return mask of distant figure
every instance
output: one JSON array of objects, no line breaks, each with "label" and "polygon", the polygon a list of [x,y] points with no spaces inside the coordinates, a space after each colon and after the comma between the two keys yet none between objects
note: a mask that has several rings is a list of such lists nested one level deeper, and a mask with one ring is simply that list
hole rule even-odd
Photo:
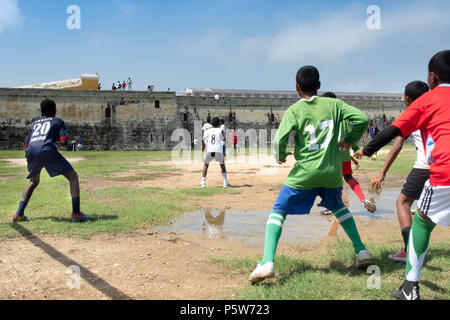
[{"label": "distant figure", "polygon": [[123,81],[122,86],[122,90],[124,90],[125,92],[126,88],[126,83],[127,82]]},{"label": "distant figure", "polygon": [[238,138],[240,137],[235,134],[235,130],[233,129],[232,133],[230,135],[233,145],[232,153],[235,155],[237,154],[238,148]]},{"label": "distant figure", "polygon": [[224,119],[221,119],[220,121],[221,127],[220,125],[220,130],[222,131],[225,138],[225,141],[222,141],[223,150],[223,154],[225,158],[226,156],[226,128]]},{"label": "distant figure", "polygon": [[117,86],[118,90],[121,90],[122,88],[121,82],[119,81],[118,80],[118,85]]},{"label": "distant figure", "polygon": [[101,83],[99,83],[98,86],[98,90],[101,90]]},{"label": "distant figure", "polygon": [[80,136],[77,140],[77,144],[76,149],[77,153],[79,151],[81,151],[79,150],[83,148],[82,139]]},{"label": "distant figure", "polygon": [[148,85],[148,88],[147,86],[148,91],[151,91],[149,92],[153,91],[153,86],[152,85]]},{"label": "distant figure", "polygon": [[[374,125],[373,120],[371,120],[370,119],[368,128],[363,138],[363,142],[365,145],[366,141],[366,139],[370,134],[371,140],[374,140],[380,131],[377,126]],[[377,153],[375,152],[372,157],[371,160],[375,160],[374,161],[377,159]]]},{"label": "distant figure", "polygon": [[129,76],[128,78],[128,90],[131,91],[132,91],[133,82]]},{"label": "distant figure", "polygon": [[112,86],[112,90],[114,91],[118,90],[117,89],[115,85],[115,83],[113,83]]}]

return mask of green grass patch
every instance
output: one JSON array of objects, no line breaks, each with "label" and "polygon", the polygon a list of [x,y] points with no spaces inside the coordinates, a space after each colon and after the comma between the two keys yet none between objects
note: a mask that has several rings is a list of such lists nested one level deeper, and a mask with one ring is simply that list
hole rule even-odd
[{"label": "green grass patch", "polygon": [[[374,274],[353,267],[354,253],[349,241],[337,240],[330,245],[321,249],[315,254],[313,259],[302,257],[276,256],[275,260],[276,278],[267,280],[254,286],[248,285],[241,290],[236,291],[236,299],[243,300],[380,300],[391,299],[391,291],[401,285],[404,279],[405,264],[393,261],[388,258],[389,254],[397,251],[398,247],[386,244],[369,243],[368,247],[374,258],[373,265],[378,266],[381,273],[380,278],[381,289],[369,289],[368,284],[375,284],[373,280]],[[448,248],[450,242],[431,243],[422,272],[421,287],[421,294],[423,299],[439,299],[446,300],[450,299],[449,289],[450,285],[450,256]],[[262,257],[253,259],[245,258],[230,258],[216,258],[212,261],[224,265],[230,272],[240,276],[248,277]]]}]

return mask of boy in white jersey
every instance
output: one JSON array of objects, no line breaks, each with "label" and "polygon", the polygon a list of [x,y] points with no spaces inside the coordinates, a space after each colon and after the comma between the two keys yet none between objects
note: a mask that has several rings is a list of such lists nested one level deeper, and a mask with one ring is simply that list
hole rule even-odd
[{"label": "boy in white jersey", "polygon": [[224,134],[220,127],[220,119],[216,117],[212,119],[212,127],[205,131],[203,139],[206,151],[205,161],[203,171],[202,180],[199,187],[204,188],[206,187],[206,178],[209,166],[209,165],[213,159],[220,163],[220,166],[222,170],[223,182],[223,188],[229,188],[230,186],[227,180],[227,173],[225,165],[224,158],[222,142],[226,139]]},{"label": "boy in white jersey", "polygon": [[[411,134],[417,151],[417,159],[412,170],[408,176],[399,196],[396,203],[399,222],[405,247],[398,253],[389,255],[389,258],[396,261],[406,262],[408,242],[412,224],[411,207],[414,202],[419,199],[425,184],[430,176],[429,165],[424,152],[424,148],[420,132],[420,129]],[[401,150],[405,140],[402,136],[398,136],[387,158],[384,166],[380,174],[372,184],[372,187],[381,190],[381,185],[385,178],[387,172],[397,157]],[[408,84],[405,89],[403,100],[407,108],[417,99],[425,93],[429,91],[428,85],[421,81],[415,81]]]}]

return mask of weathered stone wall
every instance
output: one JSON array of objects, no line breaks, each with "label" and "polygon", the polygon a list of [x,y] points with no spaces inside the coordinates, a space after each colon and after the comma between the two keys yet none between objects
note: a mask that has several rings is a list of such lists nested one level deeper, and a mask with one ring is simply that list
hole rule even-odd
[{"label": "weathered stone wall", "polygon": [[[177,95],[173,92],[137,92],[83,91],[27,89],[0,89],[0,149],[22,149],[24,144],[27,131],[32,119],[40,116],[40,102],[46,98],[54,99],[57,104],[57,116],[65,121],[70,138],[82,137],[86,148],[92,150],[170,150],[177,142],[171,141],[172,132],[179,128],[185,128],[194,136],[194,121],[206,121],[208,116],[224,118],[228,129],[257,130],[264,129],[268,131],[267,139],[270,140],[270,129],[276,130],[286,109],[299,99],[293,95],[285,97],[267,94],[259,97],[243,96],[225,96],[217,100],[212,96],[195,96]],[[404,109],[401,95],[357,94],[343,94],[338,97],[367,113],[380,129],[390,124]]]}]

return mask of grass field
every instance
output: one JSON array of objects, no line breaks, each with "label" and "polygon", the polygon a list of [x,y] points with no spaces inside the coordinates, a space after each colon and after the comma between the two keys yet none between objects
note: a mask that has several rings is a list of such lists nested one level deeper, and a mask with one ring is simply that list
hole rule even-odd
[{"label": "grass field", "polygon": [[[31,220],[27,225],[30,231],[48,234],[58,234],[70,236],[76,235],[87,237],[100,232],[128,232],[138,227],[166,223],[176,214],[190,210],[183,202],[201,197],[207,197],[214,194],[239,191],[215,188],[201,189],[195,188],[172,190],[148,187],[139,189],[115,186],[116,181],[148,179],[154,175],[163,172],[174,172],[176,169],[161,165],[147,165],[141,164],[147,161],[161,161],[170,159],[170,152],[80,152],[78,153],[62,153],[69,159],[74,156],[86,158],[86,160],[73,164],[74,169],[79,173],[81,188],[84,182],[101,177],[110,180],[110,186],[96,191],[82,192],[82,210],[96,219],[95,223],[80,225],[70,223],[71,201],[67,180],[63,177],[50,178],[44,169],[41,175],[41,183],[34,193],[26,211]],[[10,226],[9,222],[18,205],[23,189],[27,183],[25,179],[27,172],[25,167],[10,167],[8,162],[1,159],[10,159],[23,158],[23,152],[9,151],[1,151],[0,156],[0,178],[7,178],[0,186],[0,192],[2,199],[0,210],[0,237],[18,235]],[[114,177],[114,173],[126,172],[130,170],[142,170],[138,176],[122,177]]]},{"label": "grass field", "polygon": [[[94,222],[83,224],[70,223],[71,204],[68,183],[64,177],[50,179],[44,169],[41,178],[41,182],[25,211],[31,220],[25,226],[31,233],[48,236],[89,239],[97,235],[110,234],[115,237],[130,236],[137,230],[166,223],[179,214],[201,208],[201,204],[210,199],[224,199],[231,196],[245,208],[254,191],[245,185],[227,190],[217,188],[197,189],[198,180],[187,181],[190,187],[174,187],[151,183],[178,174],[181,180],[187,174],[183,168],[178,168],[170,165],[171,152],[81,152],[77,153],[63,153],[68,159],[79,158],[85,159],[72,164],[80,176],[82,211],[96,218]],[[276,269],[278,277],[255,286],[244,285],[235,291],[233,298],[247,300],[272,299],[389,299],[391,290],[400,284],[404,276],[404,265],[388,260],[387,255],[396,251],[401,243],[397,231],[388,234],[380,229],[376,229],[381,233],[366,244],[374,256],[374,264],[381,268],[381,289],[368,290],[366,283],[370,274],[353,268],[353,250],[348,240],[339,238],[325,240],[321,246],[293,246],[302,254],[294,255],[281,254],[276,256]],[[10,220],[17,207],[22,192],[27,182],[24,177],[28,174],[25,166],[13,166],[6,159],[23,159],[24,151],[0,151],[0,239],[17,238],[22,237],[11,224]],[[422,293],[428,299],[450,299],[450,269],[449,238],[442,237],[432,243],[423,272]],[[210,263],[223,269],[238,278],[240,283],[249,275],[261,257],[262,248],[249,249],[250,255],[243,258],[230,255],[211,258]],[[410,170],[416,158],[415,149],[406,145],[404,151],[391,169],[387,179],[402,181]],[[379,153],[377,162],[366,159],[361,160],[363,171],[360,175],[361,183],[376,175],[382,167],[387,155],[386,151]],[[261,190],[280,186],[285,177],[284,173],[268,182],[261,181]],[[189,177],[200,177],[201,165]],[[255,181],[260,181],[260,177],[254,176]],[[277,191],[272,191],[271,195],[276,196]],[[225,299],[232,298],[228,294]]]}]

